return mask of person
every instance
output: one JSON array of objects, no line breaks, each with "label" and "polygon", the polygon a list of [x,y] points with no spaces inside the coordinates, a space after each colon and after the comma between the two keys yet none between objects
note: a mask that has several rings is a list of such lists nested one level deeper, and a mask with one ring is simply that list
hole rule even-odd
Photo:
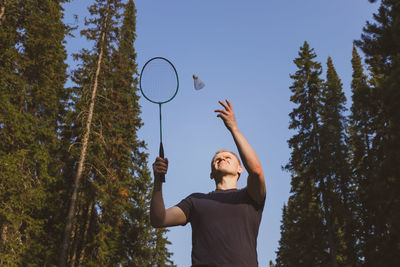
[{"label": "person", "polygon": [[226,127],[230,132],[236,145],[241,159],[248,175],[246,188],[237,189],[237,182],[243,170],[239,159],[232,151],[218,150],[212,159],[210,178],[214,180],[216,185],[216,190],[206,194],[200,193],[193,193],[172,208],[165,209],[162,193],[162,183],[160,179],[161,175],[167,173],[168,167],[168,160],[157,157],[153,165],[154,179],[154,188],[151,201],[150,216],[152,226],[156,228],[185,225],[189,222],[192,228],[192,267],[209,266],[228,267],[251,267],[258,266],[257,253],[256,249],[258,232],[266,197],[266,188],[262,166],[255,152],[238,128],[233,108],[229,100],[219,102],[223,107],[215,111],[222,120]]}]

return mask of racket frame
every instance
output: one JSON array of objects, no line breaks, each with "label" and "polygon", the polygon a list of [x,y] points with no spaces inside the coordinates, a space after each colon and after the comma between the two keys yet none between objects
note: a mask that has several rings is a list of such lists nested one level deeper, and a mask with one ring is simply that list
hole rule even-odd
[{"label": "racket frame", "polygon": [[[176,95],[178,91],[179,85],[179,80],[177,72],[175,67],[168,59],[161,57],[154,57],[152,58],[146,62],[141,71],[140,75],[139,86],[142,93],[145,98],[149,101],[156,104],[162,104],[170,102]],[[177,82],[176,90],[175,91],[172,97],[171,96],[168,100],[162,101],[155,101],[146,96],[146,95],[143,90],[142,85],[142,75],[145,68],[151,61],[155,60],[158,59],[164,60],[170,64],[173,69],[174,70]]]},{"label": "racket frame", "polygon": [[[177,72],[175,67],[168,59],[161,57],[154,57],[152,58],[146,62],[141,71],[140,76],[139,82],[140,92],[141,90],[143,96],[149,101],[155,104],[158,104],[159,106],[160,129],[160,140],[159,157],[164,158],[164,150],[162,140],[162,120],[161,105],[170,102],[177,94],[179,86],[179,80]],[[172,97],[165,101],[155,101],[146,96],[146,95],[143,90],[142,85],[142,75],[145,68],[151,61],[156,60],[156,59],[163,60],[169,63],[170,65],[173,69],[174,70],[177,82],[177,86],[175,91]],[[161,182],[165,182],[165,174],[161,175]]]}]

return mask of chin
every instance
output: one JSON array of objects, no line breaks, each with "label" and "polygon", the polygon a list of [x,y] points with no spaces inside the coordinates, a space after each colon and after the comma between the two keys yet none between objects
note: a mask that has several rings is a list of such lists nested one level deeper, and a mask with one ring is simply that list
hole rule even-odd
[{"label": "chin", "polygon": [[229,169],[220,168],[222,169],[219,169],[216,171],[222,175],[228,175],[228,174],[232,175],[236,175],[236,172],[233,171]]}]

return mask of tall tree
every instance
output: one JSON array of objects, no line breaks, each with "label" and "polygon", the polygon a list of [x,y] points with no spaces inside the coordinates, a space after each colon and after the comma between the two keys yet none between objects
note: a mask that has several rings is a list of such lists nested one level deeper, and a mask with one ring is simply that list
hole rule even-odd
[{"label": "tall tree", "polygon": [[348,163],[348,150],[345,141],[346,137],[345,130],[347,123],[344,115],[346,99],[342,90],[342,83],[335,69],[331,58],[328,56],[326,81],[321,94],[321,110],[319,111],[321,119],[321,123],[319,134],[320,164],[318,164],[320,171],[320,180],[318,186],[322,202],[322,209],[324,216],[326,226],[332,266],[355,266],[356,258],[354,251],[355,240],[353,232],[354,190],[354,184]]},{"label": "tall tree", "polygon": [[65,50],[63,43],[67,28],[62,22],[63,10],[60,4],[65,1],[4,1],[0,6],[1,10],[0,25],[0,77],[0,175],[1,205],[0,210],[1,246],[0,265],[16,264],[20,265],[33,264],[44,265],[55,255],[54,249],[57,245],[57,227],[54,201],[59,197],[54,189],[60,179],[58,159],[59,140],[57,134],[64,112],[64,103],[67,97],[63,88],[66,79]]},{"label": "tall tree", "polygon": [[353,70],[351,87],[352,89],[352,102],[350,118],[349,133],[349,148],[350,156],[349,160],[356,190],[354,197],[354,203],[357,203],[353,213],[354,219],[353,229],[354,237],[357,241],[354,247],[358,259],[364,258],[365,250],[369,234],[366,218],[368,211],[366,210],[367,202],[371,194],[374,189],[368,185],[376,172],[372,150],[372,142],[374,131],[374,122],[376,119],[376,99],[373,95],[373,91],[368,84],[368,78],[364,73],[362,64],[362,60],[354,45],[352,55],[352,66]]},{"label": "tall tree", "polygon": [[363,222],[366,229],[365,245],[363,255],[367,266],[396,266],[400,264],[400,260],[398,256],[400,252],[400,211],[399,207],[400,203],[400,164],[400,110],[397,105],[400,101],[400,92],[399,88],[400,80],[400,3],[396,0],[382,0],[378,11],[374,16],[374,23],[367,22],[360,40],[355,43],[363,50],[372,76],[371,89],[374,100],[368,99],[369,102],[375,101],[375,107],[372,111],[373,125],[374,131],[371,137],[371,146],[369,152],[370,159],[374,159],[372,163],[373,173],[366,177],[359,190],[364,193],[365,198],[363,202]]},{"label": "tall tree", "polygon": [[118,7],[119,1],[113,3],[111,0],[104,3],[99,3],[99,1],[90,8],[91,15],[96,14],[100,14],[99,18],[90,19],[87,23],[93,23],[97,26],[93,29],[89,29],[83,32],[88,38],[96,41],[96,50],[97,54],[92,58],[94,65],[91,70],[95,73],[90,79],[88,86],[90,95],[90,101],[86,112],[84,130],[77,168],[73,184],[72,190],[66,222],[65,230],[58,265],[60,266],[66,266],[68,250],[73,226],[76,215],[76,209],[78,198],[79,187],[84,170],[84,165],[86,160],[89,140],[92,126],[92,122],[97,91],[99,86],[99,77],[102,65],[103,57],[108,44],[115,38],[113,35],[115,29],[113,29],[111,20]]},{"label": "tall tree", "polygon": [[328,244],[326,240],[326,230],[323,222],[324,218],[321,209],[321,201],[316,187],[319,182],[320,173],[319,169],[320,157],[318,136],[320,128],[319,112],[320,108],[320,99],[323,82],[320,78],[322,71],[321,64],[315,61],[316,55],[305,41],[304,45],[300,48],[299,55],[294,61],[298,69],[295,74],[291,76],[293,83],[290,88],[293,94],[290,99],[297,105],[290,114],[291,119],[289,128],[299,131],[289,141],[289,146],[292,150],[290,161],[284,168],[290,172],[292,177],[291,186],[291,195],[287,205],[284,209],[280,246],[278,250],[276,266],[314,266],[329,262]]},{"label": "tall tree", "polygon": [[[93,112],[90,137],[88,143],[85,167],[82,171],[82,175],[75,214],[70,227],[72,240],[69,242],[68,265],[103,266],[117,266],[121,264],[125,266],[152,266],[153,256],[157,253],[164,255],[164,259],[158,265],[163,266],[170,265],[169,254],[163,242],[167,242],[164,236],[159,237],[157,232],[150,227],[149,208],[151,181],[150,173],[147,167],[147,157],[145,143],[137,138],[137,132],[141,126],[138,90],[136,55],[134,47],[136,24],[134,1],[129,1],[125,4],[116,0],[99,0],[89,8],[92,17],[88,22],[89,28],[82,31],[88,40],[99,40],[104,35],[102,47],[103,58],[99,64],[100,41],[92,51],[84,50],[77,56],[81,61],[81,66],[74,72],[73,81],[77,84],[74,89],[75,103],[68,121],[69,128],[65,130],[64,136],[72,142],[71,152],[73,157],[66,173],[68,179],[74,171],[73,166],[78,166],[81,137],[80,129],[86,124],[79,113],[86,117],[88,101],[93,81],[92,74],[98,70],[98,87]],[[154,240],[158,240],[158,246],[154,245]]]}]

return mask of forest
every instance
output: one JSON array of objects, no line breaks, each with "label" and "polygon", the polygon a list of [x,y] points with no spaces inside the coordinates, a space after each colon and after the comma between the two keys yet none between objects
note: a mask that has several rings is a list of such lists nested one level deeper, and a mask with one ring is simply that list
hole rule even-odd
[{"label": "forest", "polygon": [[[174,266],[165,229],[154,229],[150,224],[149,207],[153,187],[146,142],[137,136],[143,124],[139,99],[137,52],[134,45],[136,38],[136,8],[133,0],[95,0],[89,8],[90,15],[80,33],[93,45],[73,55],[78,65],[71,73],[67,71],[65,40],[76,28],[63,23],[65,0],[35,0],[27,1],[3,0],[0,4],[0,266]],[[306,40],[300,48],[294,61],[297,71],[291,74],[290,101],[296,106],[291,113],[289,129],[296,133],[287,141],[292,154],[283,169],[291,175],[290,197],[282,209],[281,234],[275,260],[269,266],[366,266],[383,267],[400,266],[400,4],[397,0],[382,0],[373,21],[367,22],[359,39],[354,41],[352,58],[351,109],[346,110],[342,83],[330,56],[324,66],[326,75],[322,77],[323,65],[316,60],[317,55]],[[67,85],[67,79],[72,81],[72,86]]]}]

